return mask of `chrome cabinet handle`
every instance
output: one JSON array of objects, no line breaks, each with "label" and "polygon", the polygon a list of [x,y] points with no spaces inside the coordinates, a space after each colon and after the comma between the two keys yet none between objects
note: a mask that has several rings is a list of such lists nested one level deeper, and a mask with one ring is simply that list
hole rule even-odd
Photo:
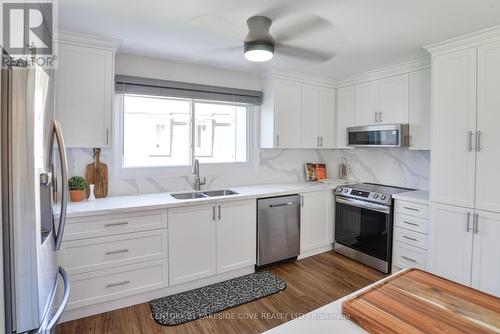
[{"label": "chrome cabinet handle", "polygon": [[375,112],[375,123],[379,122],[378,121],[378,112]]},{"label": "chrome cabinet handle", "polygon": [[320,144],[319,143],[319,136],[317,136],[317,143],[316,144],[318,148]]},{"label": "chrome cabinet handle", "polygon": [[466,231],[466,232],[470,232],[471,228],[470,230],[470,218],[472,214],[473,213],[468,212],[467,215]]},{"label": "chrome cabinet handle", "polygon": [[418,224],[406,221],[402,221],[403,223],[414,226],[418,227],[419,225]]},{"label": "chrome cabinet handle", "polygon": [[471,152],[472,152],[473,148],[473,131],[469,131],[468,134],[468,151]]},{"label": "chrome cabinet handle", "polygon": [[46,328],[46,333],[51,333],[53,329],[58,322],[60,318],[63,313],[69,299],[70,291],[70,282],[67,274],[65,270],[61,267],[59,267],[59,273],[61,276],[63,280],[64,288],[64,292],[63,297],[59,306],[56,312],[48,324]]},{"label": "chrome cabinet handle", "polygon": [[379,120],[377,121],[382,122],[382,113],[384,113],[380,111],[379,114]]},{"label": "chrome cabinet handle", "polygon": [[221,217],[221,205],[219,205],[218,208],[218,218],[220,221]]},{"label": "chrome cabinet handle", "polygon": [[130,284],[130,281],[126,280],[124,281],[114,283],[110,283],[106,285],[106,288],[110,288],[123,285]]},{"label": "chrome cabinet handle", "polygon": [[473,232],[474,234],[478,234],[479,230],[479,215],[477,212],[474,216]]},{"label": "chrome cabinet handle", "polygon": [[109,129],[106,129],[105,135],[106,137],[106,145],[109,145]]},{"label": "chrome cabinet handle", "polygon": [[62,180],[61,199],[61,209],[59,221],[59,227],[55,236],[55,249],[60,250],[66,222],[67,208],[68,184],[68,166],[67,162],[65,145],[60,124],[57,120],[53,120],[53,129],[50,142],[49,156],[51,157],[54,144],[54,139],[56,140],[58,145],[59,157],[61,165],[61,176]]},{"label": "chrome cabinet handle", "polygon": [[112,255],[121,253],[125,253],[129,252],[129,249],[119,249],[121,250],[109,251],[104,254],[107,255]]},{"label": "chrome cabinet handle", "polygon": [[401,256],[402,258],[413,263],[414,263],[418,262],[416,260],[405,256]]},{"label": "chrome cabinet handle", "polygon": [[214,222],[216,219],[216,211],[215,213],[216,209],[214,205],[212,208],[212,218]]},{"label": "chrome cabinet handle", "polygon": [[275,142],[277,147],[279,147],[279,135],[276,135]]},{"label": "chrome cabinet handle", "polygon": [[121,226],[128,225],[128,222],[119,222],[115,223],[109,223],[104,225],[104,227],[112,227]]},{"label": "chrome cabinet handle", "polygon": [[407,235],[402,235],[403,238],[413,241],[418,242],[418,240],[414,238],[406,236]]},{"label": "chrome cabinet handle", "polygon": [[477,152],[481,152],[482,148],[481,139],[482,133],[481,131],[477,131],[476,134],[476,148]]},{"label": "chrome cabinet handle", "polygon": [[323,147],[323,138],[321,135],[320,140],[320,147]]}]

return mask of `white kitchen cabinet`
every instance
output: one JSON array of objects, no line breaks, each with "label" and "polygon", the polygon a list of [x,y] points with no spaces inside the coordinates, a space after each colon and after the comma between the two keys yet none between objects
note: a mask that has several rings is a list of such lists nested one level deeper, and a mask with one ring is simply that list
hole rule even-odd
[{"label": "white kitchen cabinet", "polygon": [[409,110],[409,74],[404,74],[385,78],[380,80],[379,92],[380,96],[379,100],[380,103],[378,119],[378,123],[383,124],[395,124],[399,123],[403,124],[407,124],[409,120],[408,116]]},{"label": "white kitchen cabinet", "polygon": [[301,96],[302,86],[300,82],[281,79],[276,79],[275,86],[275,99],[274,103],[276,135],[275,136],[275,147],[292,148],[296,148],[301,146],[301,123]]},{"label": "white kitchen cabinet", "polygon": [[77,37],[71,35],[61,34],[61,39],[59,40],[58,67],[55,72],[56,119],[60,121],[65,141],[66,147],[109,147],[111,139],[111,126],[113,103],[114,81],[114,57],[117,44],[113,42],[93,41],[87,38]]},{"label": "white kitchen cabinet", "polygon": [[455,206],[433,203],[431,205],[431,226],[429,248],[429,268],[432,273],[452,280],[465,285],[470,285],[471,279],[472,258],[473,236],[473,210]]},{"label": "white kitchen cabinet", "polygon": [[168,212],[168,221],[169,267],[169,279],[170,285],[174,285],[206,277],[211,276],[216,274],[216,212],[214,205],[198,205],[169,209]]},{"label": "white kitchen cabinet", "polygon": [[320,95],[320,102],[319,114],[317,120],[317,133],[320,138],[320,148],[335,148],[335,131],[336,127],[335,122],[336,97],[335,90],[330,88],[324,87],[319,87]]},{"label": "white kitchen cabinet", "polygon": [[217,213],[218,217],[217,228],[217,272],[218,274],[255,265],[256,261],[256,200],[244,200],[238,201],[223,202],[217,206]]},{"label": "white kitchen cabinet", "polygon": [[302,84],[301,118],[300,146],[304,148],[315,148],[320,147],[320,138],[318,130],[320,110],[320,87],[309,84]]},{"label": "white kitchen cabinet", "polygon": [[472,208],[474,207],[474,191],[476,154],[474,142],[474,136],[476,128],[476,48],[456,52],[437,56],[433,58],[432,80],[433,90],[432,136],[431,171],[431,201],[436,202]]},{"label": "white kitchen cabinet", "polygon": [[500,297],[500,242],[497,240],[500,235],[500,214],[477,210],[476,215],[477,219],[476,226],[474,233],[472,269],[472,287],[487,293]]},{"label": "white kitchen cabinet", "polygon": [[360,84],[355,86],[355,116],[355,122],[357,126],[361,126],[374,124],[378,123],[378,117],[380,109],[380,81],[376,80]]},{"label": "white kitchen cabinet", "polygon": [[347,148],[347,128],[355,126],[355,90],[354,86],[348,86],[348,87],[337,88],[337,97],[336,120],[336,132],[337,136],[336,141],[336,148]]},{"label": "white kitchen cabinet", "polygon": [[500,212],[500,179],[499,175],[500,167],[500,132],[498,128],[500,120],[500,42],[485,46],[478,47],[478,74],[477,89],[478,93],[477,130],[476,134],[477,138],[476,191],[476,209],[485,210]]},{"label": "white kitchen cabinet", "polygon": [[312,192],[301,194],[301,223],[300,248],[301,254],[318,248],[330,245],[333,241],[333,197],[331,191],[321,191],[319,192]]},{"label": "white kitchen cabinet", "polygon": [[430,150],[430,139],[431,125],[430,121],[431,115],[431,70],[427,69],[410,73],[409,76],[409,97],[410,101],[409,106],[409,130],[410,134],[409,147],[410,150]]}]

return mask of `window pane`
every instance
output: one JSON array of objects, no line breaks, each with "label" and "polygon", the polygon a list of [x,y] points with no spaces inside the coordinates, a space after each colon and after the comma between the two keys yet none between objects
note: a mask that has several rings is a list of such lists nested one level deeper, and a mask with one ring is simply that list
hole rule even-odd
[{"label": "window pane", "polygon": [[190,101],[155,97],[124,95],[124,126],[123,139],[124,143],[123,162],[124,167],[149,167],[190,165]]},{"label": "window pane", "polygon": [[195,157],[202,163],[214,163],[247,162],[247,106],[210,103],[203,103],[197,102],[195,105],[194,148]]}]

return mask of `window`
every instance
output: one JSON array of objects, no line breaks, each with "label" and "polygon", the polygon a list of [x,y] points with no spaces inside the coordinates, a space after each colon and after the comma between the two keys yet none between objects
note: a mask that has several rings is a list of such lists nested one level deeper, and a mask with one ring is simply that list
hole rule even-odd
[{"label": "window", "polygon": [[208,102],[195,100],[124,94],[123,101],[123,167],[128,168],[185,166],[191,165],[194,159],[199,159],[200,163],[239,163],[248,161],[248,105],[229,103]]}]

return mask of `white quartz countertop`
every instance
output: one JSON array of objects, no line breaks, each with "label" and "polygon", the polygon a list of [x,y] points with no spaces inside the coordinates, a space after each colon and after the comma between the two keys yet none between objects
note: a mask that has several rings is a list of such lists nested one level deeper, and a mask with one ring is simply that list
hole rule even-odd
[{"label": "white quartz countertop", "polygon": [[393,197],[394,199],[407,201],[424,204],[428,205],[429,203],[429,191],[417,190],[415,191],[411,191],[394,194]]},{"label": "white quartz countertop", "polygon": [[[183,191],[168,193],[162,193],[138,195],[120,196],[112,196],[90,202],[86,201],[75,203],[68,203],[67,217],[78,217],[120,212],[129,211],[136,211],[174,207],[197,204],[209,203],[233,200],[259,198],[287,195],[310,192],[333,189],[339,185],[345,184],[345,180],[331,180],[327,183],[313,182],[303,182],[276,184],[255,185],[249,186],[231,187],[223,188],[232,190],[238,193],[237,195],[224,196],[196,199],[178,200],[170,195],[174,193],[192,192],[190,191]],[[213,189],[204,189],[201,191],[207,191]]]},{"label": "white quartz countertop", "polygon": [[408,269],[401,271],[376,282],[366,287],[356,291],[346,296],[313,311],[265,332],[263,334],[301,334],[305,333],[324,334],[356,334],[369,333],[349,319],[344,317],[342,311],[342,302],[352,298],[368,289],[378,285],[389,279],[395,275],[399,275]]}]

